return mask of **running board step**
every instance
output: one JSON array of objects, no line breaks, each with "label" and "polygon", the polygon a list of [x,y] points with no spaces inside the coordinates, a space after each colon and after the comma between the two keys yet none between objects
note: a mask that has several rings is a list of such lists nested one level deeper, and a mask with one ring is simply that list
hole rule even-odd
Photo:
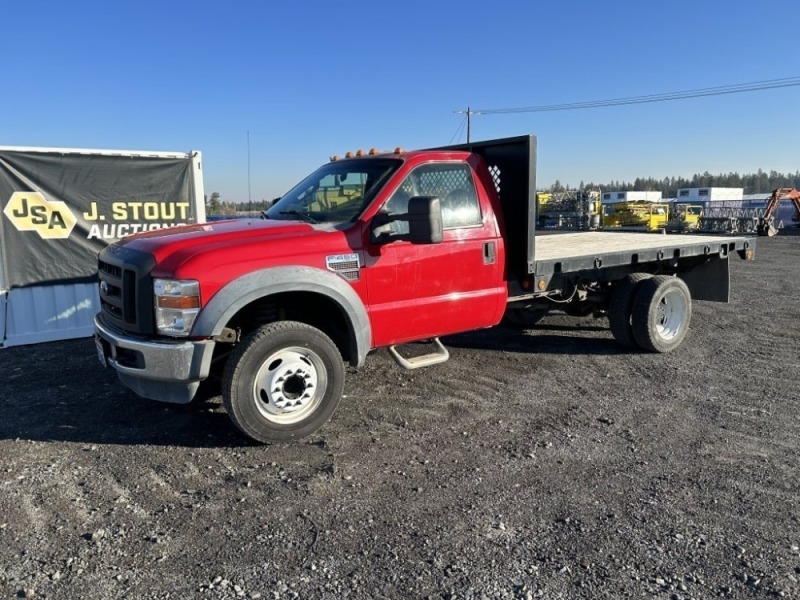
[{"label": "running board step", "polygon": [[388,350],[390,354],[400,367],[409,370],[430,366],[446,362],[449,358],[449,353],[438,338],[434,338],[433,341],[437,348],[435,352],[419,356],[408,358],[401,356],[396,345],[390,346]]}]

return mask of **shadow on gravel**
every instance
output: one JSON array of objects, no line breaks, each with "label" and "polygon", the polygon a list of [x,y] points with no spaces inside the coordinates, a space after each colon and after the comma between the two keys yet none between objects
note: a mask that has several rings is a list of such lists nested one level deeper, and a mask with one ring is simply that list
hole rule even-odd
[{"label": "shadow on gravel", "polygon": [[[619,344],[610,337],[601,338],[581,336],[579,332],[606,332],[608,327],[563,325],[540,323],[528,332],[502,327],[450,336],[443,339],[443,343],[448,347],[482,350],[497,350],[530,354],[583,355],[618,355],[633,352]],[[557,335],[557,332],[565,332],[565,335]]]},{"label": "shadow on gravel", "polygon": [[786,226],[778,232],[778,236],[800,236],[800,225],[794,225],[790,226]]},{"label": "shadow on gravel", "polygon": [[54,403],[27,403],[10,418],[6,417],[0,425],[0,439],[21,439],[35,441],[60,441],[91,444],[174,446],[196,448],[256,446],[240,435],[223,412],[210,412],[205,405],[185,407],[169,407],[115,393],[72,401],[56,398]]},{"label": "shadow on gravel", "polygon": [[4,349],[0,350],[0,439],[17,439],[37,441],[62,441],[89,444],[102,444],[204,447],[237,447],[254,445],[237,431],[220,405],[219,397],[194,402],[188,405],[171,405],[139,398],[119,383],[115,373],[99,366],[92,340],[81,339]]},{"label": "shadow on gravel", "polygon": [[[172,446],[204,448],[253,446],[257,445],[241,435],[225,414],[218,391],[211,388],[201,389],[201,398],[188,405],[171,405],[139,398],[120,383],[112,369],[102,369],[97,360],[93,340],[80,339],[0,349],[0,440],[62,441],[89,444]],[[608,336],[598,337],[607,327],[574,323],[560,324],[558,316],[550,322],[544,321],[528,332],[500,327],[446,337],[445,345],[455,348],[534,354],[573,355],[619,355],[627,351]]]}]

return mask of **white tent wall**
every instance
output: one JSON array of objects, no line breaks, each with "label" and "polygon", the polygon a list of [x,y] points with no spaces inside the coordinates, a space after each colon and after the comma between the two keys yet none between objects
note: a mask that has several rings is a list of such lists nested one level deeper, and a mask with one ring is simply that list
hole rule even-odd
[{"label": "white tent wall", "polygon": [[[7,292],[4,290],[0,290],[0,342],[5,338],[6,318],[7,302]],[[0,344],[0,349],[3,345],[1,342]]]},{"label": "white tent wall", "polygon": [[93,317],[99,310],[99,296],[96,282],[75,284],[30,287],[10,290],[7,294],[5,312],[5,337],[2,345],[7,347],[51,341],[91,336],[93,331]]},{"label": "white tent wall", "polygon": [[0,347],[2,347],[2,343],[5,338],[6,305],[6,286],[4,274],[4,260],[2,246],[2,240],[0,240]]},{"label": "white tent wall", "polygon": [[[44,282],[36,285],[10,286],[11,277],[8,268],[9,253],[4,254],[4,241],[0,236],[0,348],[92,336],[94,315],[101,310],[97,283],[84,279],[80,282],[52,283]],[[4,151],[15,151],[51,153],[57,151],[66,154],[163,157],[168,158],[183,157],[192,161],[191,202],[193,206],[195,222],[201,223],[205,222],[204,192],[200,152],[172,153],[69,149],[0,147]],[[8,232],[9,223],[4,223]],[[0,219],[7,219],[1,213]],[[4,229],[0,225],[0,235]],[[94,254],[90,259],[96,261]]]}]

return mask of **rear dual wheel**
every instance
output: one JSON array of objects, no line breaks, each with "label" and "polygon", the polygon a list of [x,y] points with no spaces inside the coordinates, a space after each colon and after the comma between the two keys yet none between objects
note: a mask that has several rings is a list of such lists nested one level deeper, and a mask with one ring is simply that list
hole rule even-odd
[{"label": "rear dual wheel", "polygon": [[656,276],[642,282],[636,296],[631,315],[633,334],[637,345],[645,350],[662,353],[670,352],[680,345],[688,332],[692,311],[690,290],[680,278],[668,276]]},{"label": "rear dual wheel", "polygon": [[616,340],[624,346],[635,347],[636,343],[634,338],[631,317],[635,298],[641,283],[653,276],[647,273],[631,273],[618,283],[612,292],[608,315],[611,332]]},{"label": "rear dual wheel", "polygon": [[609,309],[609,320],[612,333],[617,341],[626,346],[633,347],[637,346],[648,351],[662,353],[670,352],[679,346],[687,334],[691,318],[691,295],[685,283],[680,278],[669,276],[654,276],[644,273],[635,273],[629,275],[618,284],[613,292]]}]

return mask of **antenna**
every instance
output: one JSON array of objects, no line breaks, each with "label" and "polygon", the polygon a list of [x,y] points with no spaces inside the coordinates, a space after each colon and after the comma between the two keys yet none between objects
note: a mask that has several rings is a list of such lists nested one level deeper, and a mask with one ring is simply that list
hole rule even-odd
[{"label": "antenna", "polygon": [[250,148],[250,134],[248,129],[247,132],[247,158],[248,192],[248,199],[249,207],[252,206],[251,193],[251,171]]}]

